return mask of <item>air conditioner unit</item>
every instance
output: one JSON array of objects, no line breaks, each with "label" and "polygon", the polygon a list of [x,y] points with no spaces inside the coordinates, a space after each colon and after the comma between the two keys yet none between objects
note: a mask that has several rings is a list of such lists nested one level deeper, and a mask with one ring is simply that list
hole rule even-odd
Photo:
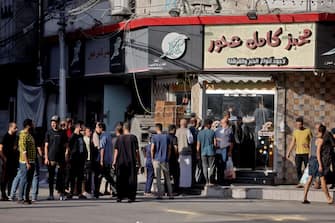
[{"label": "air conditioner unit", "polygon": [[132,14],[131,10],[129,6],[130,6],[129,0],[109,0],[111,8],[111,15],[114,16],[128,16]]}]

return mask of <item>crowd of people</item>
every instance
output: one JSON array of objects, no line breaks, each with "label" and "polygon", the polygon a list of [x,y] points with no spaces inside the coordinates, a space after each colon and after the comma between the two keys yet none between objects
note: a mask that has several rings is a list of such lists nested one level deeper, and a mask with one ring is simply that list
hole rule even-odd
[{"label": "crowd of people", "polygon": [[[29,204],[38,200],[39,178],[40,165],[45,165],[48,171],[49,196],[47,200],[55,200],[55,189],[59,200],[73,199],[74,195],[79,199],[96,198],[109,193],[119,202],[126,199],[130,202],[135,201],[137,190],[137,178],[139,171],[145,169],[146,181],[144,195],[161,199],[166,195],[171,199],[181,193],[185,193],[196,184],[209,186],[225,184],[231,175],[227,175],[227,163],[232,161],[238,140],[238,131],[229,122],[230,112],[225,112],[218,126],[210,119],[205,119],[201,126],[196,118],[180,120],[179,127],[171,124],[166,132],[161,123],[156,123],[148,144],[141,150],[136,135],[130,134],[130,122],[120,123],[115,127],[115,136],[106,131],[106,125],[102,122],[97,122],[94,129],[87,127],[81,121],[74,123],[71,118],[61,122],[57,114],[50,119],[50,128],[44,133],[37,129],[31,119],[24,120],[22,130],[17,134],[18,128],[15,122],[10,123],[7,131],[0,145],[0,152],[1,200],[16,200],[20,203]],[[307,197],[309,188],[314,178],[319,178],[328,203],[332,203],[333,199],[329,194],[326,182],[326,177],[334,160],[334,149],[333,137],[323,124],[316,125],[314,137],[310,129],[304,127],[302,117],[296,120],[297,127],[293,134],[293,138],[287,154],[288,159],[295,148],[295,158],[298,181],[302,175],[302,163],[309,166],[309,178],[305,186],[305,193],[303,203],[309,203]],[[103,177],[106,181],[105,193],[100,192]],[[140,155],[145,156],[145,166],[141,168]],[[152,188],[155,179],[157,188]]]},{"label": "crowd of people", "polygon": [[78,122],[73,125],[72,119],[60,123],[59,117],[55,115],[50,119],[50,129],[46,132],[44,137],[35,130],[33,121],[29,119],[24,120],[22,129],[17,136],[17,125],[13,122],[9,124],[9,128],[0,145],[1,168],[1,200],[5,201],[10,200],[17,200],[19,203],[30,204],[38,199],[39,179],[39,175],[40,165],[45,165],[48,171],[48,175],[49,193],[48,200],[54,200],[54,190],[58,192],[59,200],[72,199],[74,195],[81,199],[86,199],[88,195],[97,198],[103,194],[99,192],[102,180],[104,177],[108,185],[105,192],[109,194],[108,186],[119,203],[120,201],[127,198],[130,203],[135,200],[137,184],[137,172],[139,157],[139,150],[136,136],[130,134],[130,126],[128,123],[120,124],[116,127],[116,136],[112,137],[110,133],[106,132],[106,125],[102,122],[97,122],[93,134],[90,128],[85,127],[84,122]]}]

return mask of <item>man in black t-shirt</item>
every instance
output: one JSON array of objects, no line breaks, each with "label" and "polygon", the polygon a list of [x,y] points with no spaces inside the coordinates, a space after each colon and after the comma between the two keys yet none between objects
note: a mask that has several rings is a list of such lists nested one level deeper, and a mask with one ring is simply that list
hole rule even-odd
[{"label": "man in black t-shirt", "polygon": [[179,193],[179,174],[180,168],[179,170],[178,155],[178,143],[176,135],[175,137],[176,130],[176,126],[172,124],[171,126],[170,124],[168,128],[169,134],[168,133],[171,150],[171,153],[169,161],[170,175],[172,175],[173,179],[173,192],[175,193]]},{"label": "man in black t-shirt", "polygon": [[60,195],[59,200],[65,200],[65,163],[69,156],[68,139],[64,130],[59,129],[59,120],[60,120],[58,116],[54,115],[51,119],[51,129],[47,131],[45,138],[45,163],[48,167],[49,177],[49,195],[48,200],[54,200],[54,194],[53,196],[54,189],[54,185],[55,171],[56,167],[58,168],[57,175],[56,185],[56,189]]},{"label": "man in black t-shirt", "polygon": [[9,123],[9,124],[7,133],[4,136],[2,141],[0,145],[0,159],[2,160],[3,166],[3,172],[1,177],[0,175],[1,189],[1,200],[5,201],[9,199],[6,193],[6,188],[8,192],[8,194],[10,194],[12,183],[16,175],[18,166],[18,160],[17,139],[16,133],[17,131],[17,127],[16,123],[13,122]]}]

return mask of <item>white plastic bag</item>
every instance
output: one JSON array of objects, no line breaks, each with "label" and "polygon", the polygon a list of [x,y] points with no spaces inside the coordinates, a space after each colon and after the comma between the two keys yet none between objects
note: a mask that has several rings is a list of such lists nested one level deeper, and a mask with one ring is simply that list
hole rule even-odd
[{"label": "white plastic bag", "polygon": [[224,173],[224,178],[230,180],[235,179],[236,177],[235,170],[233,164],[232,158],[230,157],[229,157],[226,163],[226,167]]},{"label": "white plastic bag", "polygon": [[308,171],[309,173],[309,169],[308,164],[307,166],[304,170],[304,172],[299,182],[299,184],[304,185],[305,185],[307,181],[309,176]]}]

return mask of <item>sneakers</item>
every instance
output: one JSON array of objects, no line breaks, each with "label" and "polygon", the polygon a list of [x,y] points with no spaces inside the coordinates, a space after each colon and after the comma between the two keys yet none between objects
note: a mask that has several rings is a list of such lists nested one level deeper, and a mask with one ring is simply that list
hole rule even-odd
[{"label": "sneakers", "polygon": [[59,200],[61,201],[65,201],[66,200],[66,196],[64,195],[60,195]]},{"label": "sneakers", "polygon": [[49,200],[54,200],[54,196],[52,195],[51,195],[46,199]]}]

